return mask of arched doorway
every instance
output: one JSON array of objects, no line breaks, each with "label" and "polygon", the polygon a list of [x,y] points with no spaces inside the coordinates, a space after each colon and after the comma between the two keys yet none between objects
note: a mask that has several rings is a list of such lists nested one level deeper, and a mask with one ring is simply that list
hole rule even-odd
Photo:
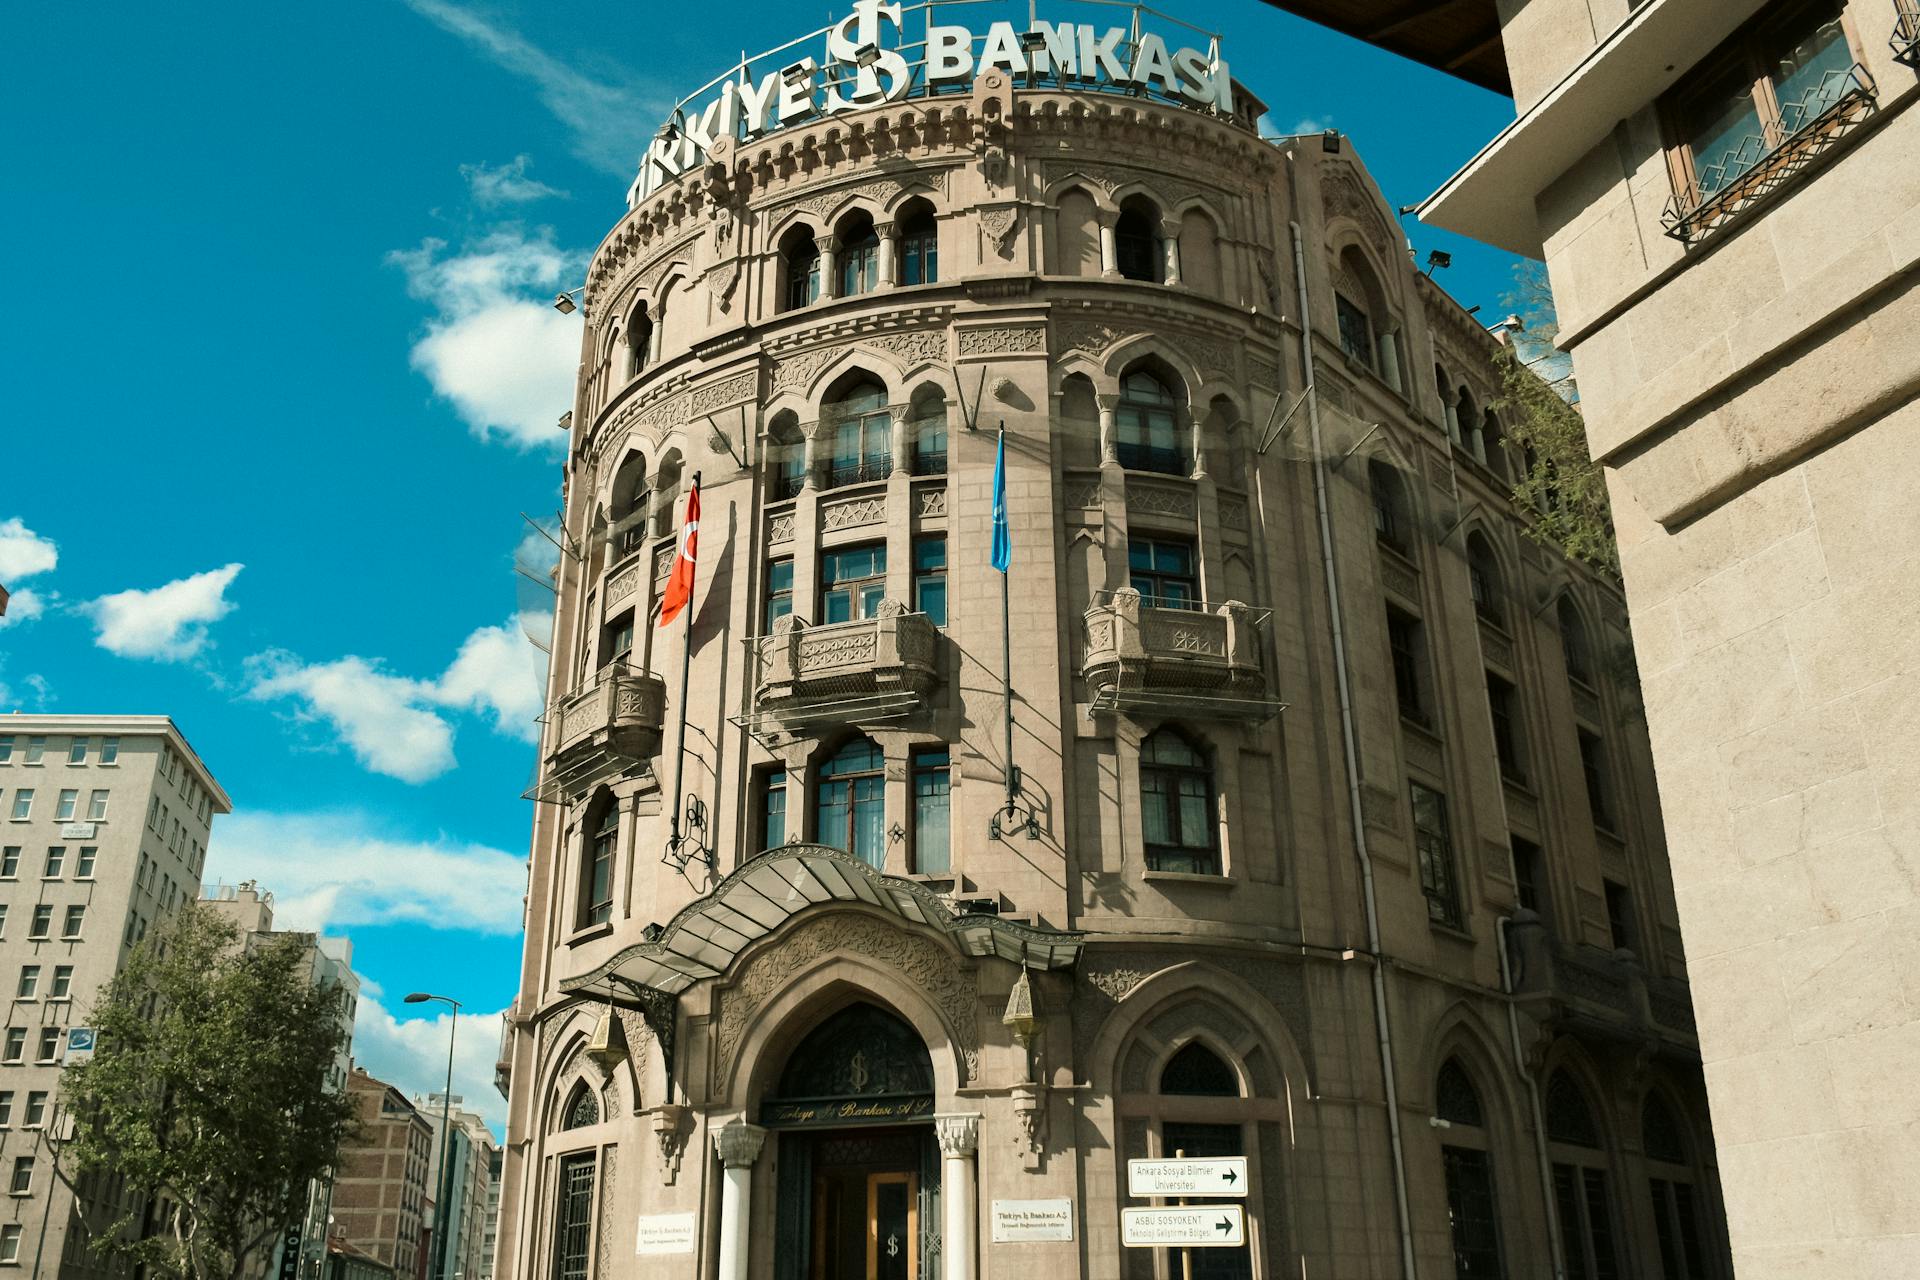
[{"label": "arched doorway", "polygon": [[934,1076],[931,1055],[918,1033],[898,1015],[871,1003],[855,1002],[824,1019],[797,1044],[761,1110],[761,1123],[779,1134],[777,1280],[931,1280],[937,1273],[939,1153],[933,1135]]}]

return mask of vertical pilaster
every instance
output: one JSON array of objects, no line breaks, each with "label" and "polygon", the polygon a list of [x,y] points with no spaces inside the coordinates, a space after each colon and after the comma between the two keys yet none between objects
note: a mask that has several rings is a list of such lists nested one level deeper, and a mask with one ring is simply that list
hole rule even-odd
[{"label": "vertical pilaster", "polygon": [[714,1146],[723,1166],[722,1198],[717,1280],[746,1280],[748,1273],[748,1245],[751,1209],[752,1168],[764,1144],[767,1130],[737,1119],[712,1133]]},{"label": "vertical pilaster", "polygon": [[977,1208],[975,1169],[980,1117],[976,1112],[935,1116],[935,1126],[942,1157],[941,1193],[943,1210],[941,1249],[944,1262],[941,1280],[974,1280],[976,1272]]}]

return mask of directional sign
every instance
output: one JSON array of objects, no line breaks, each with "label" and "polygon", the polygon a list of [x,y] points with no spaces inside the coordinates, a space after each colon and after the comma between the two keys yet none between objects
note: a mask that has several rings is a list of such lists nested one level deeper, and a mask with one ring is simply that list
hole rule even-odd
[{"label": "directional sign", "polygon": [[1159,1208],[1125,1208],[1122,1213],[1122,1244],[1127,1247],[1179,1246],[1184,1247],[1237,1247],[1245,1243],[1243,1210],[1237,1205],[1215,1205]]},{"label": "directional sign", "polygon": [[1244,1156],[1214,1158],[1174,1159],[1133,1159],[1128,1162],[1129,1194],[1133,1196],[1202,1196],[1243,1197],[1247,1195],[1247,1162]]}]

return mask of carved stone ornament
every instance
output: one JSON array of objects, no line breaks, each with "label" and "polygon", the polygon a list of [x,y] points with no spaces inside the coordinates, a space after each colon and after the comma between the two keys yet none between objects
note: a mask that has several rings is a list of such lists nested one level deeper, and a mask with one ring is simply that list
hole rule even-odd
[{"label": "carved stone ornament", "polygon": [[803,212],[813,221],[823,220],[850,200],[862,199],[884,205],[911,190],[926,189],[942,197],[946,195],[948,176],[945,169],[934,171],[916,171],[910,176],[899,178],[885,178],[813,194],[780,206],[773,211],[772,221],[778,222],[793,211]]},{"label": "carved stone ornament", "polygon": [[962,1113],[958,1114],[935,1115],[936,1136],[943,1158],[960,1158],[973,1155],[977,1149],[981,1116],[977,1113]]},{"label": "carved stone ornament", "polygon": [[690,1109],[681,1104],[664,1104],[653,1112],[652,1121],[658,1147],[663,1185],[674,1185],[692,1129]]},{"label": "carved stone ornament", "polygon": [[749,1167],[754,1164],[763,1147],[768,1130],[736,1119],[712,1133],[712,1137],[716,1152],[725,1167],[732,1168]]},{"label": "carved stone ornament", "polygon": [[968,1083],[978,1078],[980,1048],[975,1017],[976,992],[972,974],[957,967],[954,957],[938,944],[870,916],[841,912],[816,918],[794,930],[784,941],[755,955],[740,971],[737,981],[722,994],[715,1055],[716,1078],[724,1080],[730,1075],[752,1016],[804,966],[833,952],[848,952],[872,958],[896,976],[922,989],[944,1016],[960,1050]]},{"label": "carved stone ornament", "polygon": [[1046,1102],[1044,1086],[1030,1082],[1014,1085],[1010,1092],[1021,1135],[1023,1166],[1030,1170],[1037,1168],[1045,1149],[1046,1133]]},{"label": "carved stone ornament", "polygon": [[958,331],[959,356],[976,356],[1044,352],[1046,348],[1046,332],[1041,326],[997,326],[963,329]]},{"label": "carved stone ornament", "polygon": [[1150,973],[1131,966],[1117,965],[1112,967],[1087,969],[1083,975],[1090,984],[1116,1002],[1124,999],[1132,990],[1149,977]]},{"label": "carved stone ornament", "polygon": [[1049,171],[1050,186],[1062,179],[1076,174],[1089,179],[1103,188],[1110,197],[1119,190],[1133,183],[1141,183],[1167,207],[1177,207],[1202,194],[1205,189],[1197,185],[1173,179],[1159,172],[1121,168],[1109,165],[1076,162],[1063,164]]},{"label": "carved stone ornament", "polygon": [[980,216],[980,224],[989,241],[1003,258],[1010,256],[1012,239],[1020,220],[1020,210],[1017,205],[983,210]]},{"label": "carved stone ornament", "polygon": [[1396,237],[1375,202],[1367,193],[1357,178],[1346,172],[1331,170],[1323,177],[1322,188],[1324,209],[1328,217],[1342,216],[1350,219],[1360,226],[1373,248],[1390,262],[1394,257]]}]

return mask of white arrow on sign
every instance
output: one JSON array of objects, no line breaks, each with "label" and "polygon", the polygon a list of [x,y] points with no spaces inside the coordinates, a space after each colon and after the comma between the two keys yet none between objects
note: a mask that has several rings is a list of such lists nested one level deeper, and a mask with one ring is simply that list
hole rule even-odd
[{"label": "white arrow on sign", "polygon": [[1125,1247],[1236,1247],[1245,1244],[1244,1215],[1239,1205],[1217,1205],[1158,1208],[1125,1208],[1122,1214],[1122,1242]]},{"label": "white arrow on sign", "polygon": [[1244,1156],[1183,1159],[1133,1159],[1128,1162],[1129,1194],[1136,1197],[1155,1196],[1202,1196],[1245,1197],[1247,1193],[1247,1162]]}]

